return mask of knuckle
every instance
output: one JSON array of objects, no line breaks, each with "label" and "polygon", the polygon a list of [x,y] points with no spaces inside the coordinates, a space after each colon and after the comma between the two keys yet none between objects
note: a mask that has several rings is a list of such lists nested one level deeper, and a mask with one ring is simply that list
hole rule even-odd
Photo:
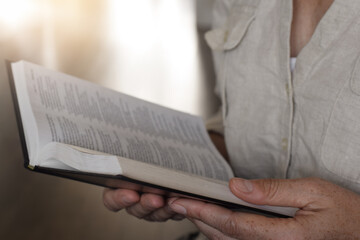
[{"label": "knuckle", "polygon": [[121,206],[118,205],[112,194],[108,191],[105,191],[103,195],[103,203],[106,208],[114,212],[116,212],[122,209]]},{"label": "knuckle", "polygon": [[154,213],[149,214],[148,217],[152,220],[150,221],[162,222],[167,221],[171,216],[172,218],[172,214],[168,214],[165,209],[166,208],[162,208],[158,210],[153,212]]},{"label": "knuckle", "polygon": [[240,225],[234,213],[232,213],[224,222],[222,228],[226,230],[226,233],[230,236],[238,236],[240,232]]},{"label": "knuckle", "polygon": [[108,201],[104,200],[103,203],[105,207],[109,210],[113,212],[116,212],[122,209],[116,208],[109,203]]},{"label": "knuckle", "polygon": [[143,195],[140,202],[141,206],[148,211],[153,211],[162,207],[163,203],[162,198],[161,200],[159,196],[146,195]]},{"label": "knuckle", "polygon": [[131,215],[139,219],[143,219],[146,215],[141,213],[138,211],[133,207],[128,207],[127,209],[126,207],[126,212]]},{"label": "knuckle", "polygon": [[[263,183],[264,185],[262,186],[264,190],[264,197],[266,197],[266,199],[270,201],[274,200],[281,189],[280,182],[279,180],[275,179],[268,179],[267,181]],[[266,183],[266,187],[265,185]]]},{"label": "knuckle", "polygon": [[140,202],[141,207],[143,211],[148,212],[152,212],[156,210],[156,206],[155,208],[151,203],[144,201],[146,202]]},{"label": "knuckle", "polygon": [[104,194],[102,199],[103,201],[104,206],[110,210],[109,199],[108,200],[109,197],[108,196]]}]

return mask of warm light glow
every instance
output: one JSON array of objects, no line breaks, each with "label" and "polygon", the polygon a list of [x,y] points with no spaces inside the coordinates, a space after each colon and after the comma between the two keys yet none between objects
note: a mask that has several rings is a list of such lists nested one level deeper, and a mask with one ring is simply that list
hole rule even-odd
[{"label": "warm light glow", "polygon": [[31,60],[42,65],[94,81],[128,94],[173,108],[196,114],[202,112],[200,101],[201,84],[203,79],[198,49],[195,8],[196,1],[191,0],[46,0],[0,0],[0,43],[7,42],[6,50],[13,51],[15,58]]},{"label": "warm light glow", "polygon": [[31,16],[35,14],[36,7],[35,6],[34,1],[28,0],[0,0],[0,22],[1,26],[7,28],[7,30],[15,30],[23,24],[30,19]]},{"label": "warm light glow", "polygon": [[145,0],[127,1],[109,0],[108,11],[108,39],[114,51],[115,62],[112,76],[119,76],[110,83],[118,90],[132,95],[168,106],[193,113],[198,113],[197,96],[199,89],[199,82],[196,27],[195,10],[195,2],[191,0]]}]

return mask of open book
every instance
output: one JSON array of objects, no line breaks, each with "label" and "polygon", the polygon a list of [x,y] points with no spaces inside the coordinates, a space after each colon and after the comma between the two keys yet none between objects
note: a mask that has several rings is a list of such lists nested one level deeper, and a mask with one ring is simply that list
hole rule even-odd
[{"label": "open book", "polygon": [[142,192],[150,192],[165,195],[179,195],[192,197],[234,208],[243,208],[273,214],[277,216],[293,216],[296,210],[292,208],[254,205],[244,202],[233,195],[228,188],[228,180],[234,176],[230,167],[218,152],[210,140],[201,118],[167,108],[132,97],[59,72],[52,71],[26,61],[21,61],[14,63],[8,63],[8,67],[25,159],[25,166],[31,170],[69,178],[112,188],[127,188]]}]

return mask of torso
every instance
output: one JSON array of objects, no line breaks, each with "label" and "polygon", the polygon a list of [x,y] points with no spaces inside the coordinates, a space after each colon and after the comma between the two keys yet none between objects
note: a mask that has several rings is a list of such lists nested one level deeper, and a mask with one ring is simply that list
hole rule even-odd
[{"label": "torso", "polygon": [[[299,7],[294,7],[294,18],[292,18],[292,2],[287,0],[223,0],[218,2],[216,28],[207,35],[207,41],[214,50],[215,66],[217,71],[218,89],[222,99],[223,115],[225,130],[225,138],[230,161],[236,176],[247,178],[292,178],[319,177],[360,193],[360,51],[359,47],[360,29],[360,0],[339,0],[332,3],[325,0],[317,3],[328,4],[318,12],[307,9],[310,17],[299,17]],[[291,54],[297,57],[296,66],[292,75],[289,64]],[[303,31],[310,23],[312,31]],[[302,5],[311,0],[302,0]]]}]

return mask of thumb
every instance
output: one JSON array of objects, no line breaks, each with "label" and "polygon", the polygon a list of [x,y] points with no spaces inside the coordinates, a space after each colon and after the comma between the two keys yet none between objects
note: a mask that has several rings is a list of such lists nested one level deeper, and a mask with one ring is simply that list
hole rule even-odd
[{"label": "thumb", "polygon": [[247,202],[259,205],[270,205],[274,206],[295,207],[301,208],[307,205],[312,194],[308,192],[308,186],[306,182],[299,179],[267,179],[247,180],[239,178],[234,178],[230,180],[229,185],[230,189],[234,195],[243,200]]}]

